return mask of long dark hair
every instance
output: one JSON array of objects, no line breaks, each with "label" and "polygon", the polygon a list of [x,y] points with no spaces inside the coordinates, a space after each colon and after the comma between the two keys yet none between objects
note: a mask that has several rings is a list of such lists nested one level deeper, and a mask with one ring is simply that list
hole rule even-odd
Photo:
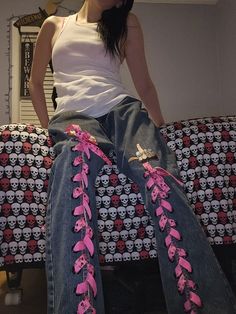
[{"label": "long dark hair", "polygon": [[127,19],[129,12],[133,6],[134,0],[123,0],[123,1],[120,7],[114,7],[110,9],[103,12],[100,20],[98,23],[98,27],[97,29],[100,36],[103,41],[105,46],[106,52],[108,52],[113,56],[117,56],[121,58],[122,56],[121,46],[125,41],[127,37]]}]

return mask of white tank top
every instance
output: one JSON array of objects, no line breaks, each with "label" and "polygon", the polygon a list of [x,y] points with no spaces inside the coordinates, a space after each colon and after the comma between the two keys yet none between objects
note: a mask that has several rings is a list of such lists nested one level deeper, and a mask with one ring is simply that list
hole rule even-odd
[{"label": "white tank top", "polygon": [[58,97],[56,98],[57,106],[56,113],[73,110],[96,118],[108,113],[111,108],[117,104],[124,98],[130,94],[124,87],[121,82],[120,75],[120,61],[118,57],[113,58],[105,50],[104,45],[97,31],[97,23],[78,23],[76,20],[77,15],[73,14],[66,18],[63,28],[54,45],[52,52],[52,60],[54,71],[54,85],[56,89]]}]

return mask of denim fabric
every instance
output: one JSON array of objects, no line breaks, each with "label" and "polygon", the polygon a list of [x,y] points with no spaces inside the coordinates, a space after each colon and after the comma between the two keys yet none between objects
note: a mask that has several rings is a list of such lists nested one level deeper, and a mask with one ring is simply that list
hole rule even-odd
[{"label": "denim fabric", "polygon": [[[160,231],[157,218],[154,213],[156,206],[151,200],[150,192],[146,187],[147,181],[144,177],[144,169],[142,163],[137,160],[128,163],[130,157],[134,157],[137,150],[136,144],[140,144],[142,148],[150,149],[158,154],[158,159],[151,160],[150,164],[154,167],[158,166],[165,169],[175,176],[179,176],[174,155],[168,148],[160,132],[148,117],[147,111],[141,107],[141,103],[135,99],[127,97],[109,112],[106,116],[96,119],[73,112],[68,112],[54,116],[49,125],[49,132],[55,142],[55,148],[57,156],[52,168],[49,187],[49,196],[47,218],[47,251],[46,265],[48,285],[48,314],[70,314],[75,313],[80,298],[73,293],[80,275],[72,274],[72,267],[76,258],[76,254],[72,252],[71,248],[74,243],[78,241],[78,235],[72,232],[75,221],[75,217],[71,214],[74,207],[78,205],[78,201],[71,197],[74,185],[70,178],[75,174],[76,169],[72,166],[72,162],[76,155],[71,149],[77,142],[66,135],[64,131],[68,125],[77,124],[96,138],[99,146],[106,155],[113,148],[117,157],[117,165],[120,171],[139,184],[140,190],[147,209],[152,217],[157,243],[158,255],[157,268],[159,264],[168,313],[173,314],[184,313],[183,304],[185,299],[178,292],[174,269],[175,265],[169,261],[167,251],[164,240],[166,235]],[[177,223],[177,228],[182,236],[181,245],[188,253],[187,259],[191,263],[193,270],[191,278],[198,286],[197,292],[203,303],[203,307],[196,313],[213,314],[231,314],[236,313],[236,303],[235,298],[200,225],[195,216],[186,198],[182,188],[171,176],[166,176],[165,181],[170,188],[168,200],[175,210],[170,215]],[[88,194],[94,218],[91,226],[97,235],[95,196],[94,185],[97,174],[103,164],[102,160],[96,155],[92,154],[91,158],[88,162],[90,170]],[[95,306],[98,314],[105,314],[103,299],[102,286],[98,257],[98,237],[95,237],[97,247],[92,262],[95,267],[98,290],[98,294],[94,301]]]}]

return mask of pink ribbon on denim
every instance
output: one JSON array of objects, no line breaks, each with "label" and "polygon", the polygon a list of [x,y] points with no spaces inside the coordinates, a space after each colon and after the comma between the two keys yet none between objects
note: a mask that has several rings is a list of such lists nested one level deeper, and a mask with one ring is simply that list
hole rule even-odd
[{"label": "pink ribbon on denim", "polygon": [[88,297],[86,297],[82,300],[81,301],[78,306],[77,313],[78,314],[83,314],[87,312],[89,309],[91,314],[96,314],[96,310],[91,306],[90,301]]},{"label": "pink ribbon on denim", "polygon": [[90,159],[90,150],[97,155],[103,159],[108,165],[112,165],[112,163],[109,159],[97,145],[96,139],[92,136],[86,131],[81,130],[81,128],[77,125],[71,125],[66,129],[66,133],[70,135],[75,136],[79,141],[79,143],[73,147],[74,152],[75,151],[79,151],[85,153],[88,159]]},{"label": "pink ribbon on denim", "polygon": [[[90,158],[90,151],[94,152],[98,156],[102,158],[107,164],[111,165],[111,162],[97,145],[95,138],[85,131],[82,131],[78,125],[70,125],[66,131],[69,135],[77,138],[78,142],[71,150],[80,152],[78,157],[77,155],[73,161],[73,166],[80,166],[79,172],[73,177],[73,181],[81,184],[73,190],[73,198],[80,198],[81,202],[80,204],[74,208],[73,215],[79,217],[74,226],[74,231],[77,233],[81,232],[85,229],[85,234],[82,240],[79,240],[75,245],[73,249],[74,252],[83,252],[74,264],[74,272],[77,274],[84,270],[86,274],[86,279],[82,282],[77,284],[76,293],[83,296],[83,298],[78,305],[77,314],[83,314],[88,311],[93,314],[97,313],[91,303],[90,290],[91,289],[95,297],[97,293],[97,287],[94,275],[94,269],[93,265],[89,263],[89,255],[94,256],[94,246],[92,241],[93,231],[89,226],[87,220],[92,220],[92,213],[89,204],[89,198],[85,190],[88,186],[88,181],[89,167],[84,158],[85,154],[89,160]],[[88,250],[89,254],[84,253]]]},{"label": "pink ribbon on denim", "polygon": [[201,307],[202,305],[200,297],[192,290],[196,290],[196,286],[194,282],[188,278],[189,276],[188,274],[192,272],[192,268],[190,263],[186,259],[187,254],[183,248],[177,247],[176,243],[181,240],[181,236],[180,232],[176,228],[176,224],[175,220],[168,217],[168,213],[172,213],[173,211],[172,205],[164,198],[168,198],[168,193],[170,189],[168,185],[165,183],[164,178],[165,176],[169,176],[173,178],[177,183],[182,185],[182,183],[170,173],[164,169],[159,167],[154,168],[147,162],[143,164],[146,171],[144,175],[148,180],[146,184],[147,188],[151,189],[152,187],[151,196],[153,202],[159,201],[159,206],[155,209],[155,213],[159,220],[158,224],[162,232],[166,230],[167,235],[165,238],[165,244],[167,248],[169,260],[172,262],[176,261],[175,274],[178,279],[178,290],[182,295],[185,291],[186,301],[184,304],[184,308],[186,312],[190,312],[190,314],[197,314],[197,307]]}]

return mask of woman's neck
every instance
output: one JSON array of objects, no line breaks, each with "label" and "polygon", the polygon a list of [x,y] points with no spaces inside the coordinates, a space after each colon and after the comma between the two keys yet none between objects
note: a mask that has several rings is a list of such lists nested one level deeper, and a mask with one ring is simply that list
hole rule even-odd
[{"label": "woman's neck", "polygon": [[102,9],[88,1],[85,1],[82,7],[78,13],[77,15],[77,19],[79,22],[86,23],[93,23],[98,22],[101,18],[102,13]]}]

